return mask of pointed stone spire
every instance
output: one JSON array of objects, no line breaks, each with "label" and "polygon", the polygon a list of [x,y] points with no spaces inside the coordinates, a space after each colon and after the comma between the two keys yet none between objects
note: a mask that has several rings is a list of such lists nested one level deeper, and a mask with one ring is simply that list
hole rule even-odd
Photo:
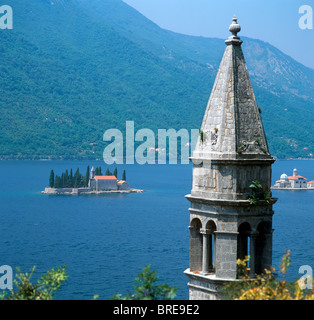
[{"label": "pointed stone spire", "polygon": [[243,42],[238,36],[241,27],[238,23],[235,15],[229,29],[232,34],[225,42],[227,46],[217,74],[216,78],[205,113],[202,124],[198,141],[195,150],[191,159],[195,163],[202,159],[220,159],[271,158],[268,147],[259,111],[255,97],[241,46]]},{"label": "pointed stone spire", "polygon": [[[250,254],[250,272],[251,278],[272,266],[272,217],[274,213],[272,206],[277,201],[271,197],[271,166],[274,160],[269,153],[262,123],[241,47],[242,42],[238,36],[241,29],[235,16],[229,29],[232,35],[225,41],[227,46],[213,88],[204,117],[196,148],[191,159],[193,163],[193,178],[191,194],[185,196],[190,202],[190,267],[184,272],[189,278],[189,296],[191,300],[216,299],[220,291],[227,282],[231,282],[237,279],[237,261]],[[257,182],[263,187],[252,193],[252,184]],[[252,196],[257,201],[254,205],[252,201]]]}]

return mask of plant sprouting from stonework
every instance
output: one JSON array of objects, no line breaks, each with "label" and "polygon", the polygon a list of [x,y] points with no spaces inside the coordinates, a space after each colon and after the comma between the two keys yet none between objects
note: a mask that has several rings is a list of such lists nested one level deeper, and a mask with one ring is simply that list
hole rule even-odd
[{"label": "plant sprouting from stonework", "polygon": [[256,180],[257,181],[252,181],[251,185],[249,186],[250,188],[255,190],[262,189],[262,186],[260,182]]},{"label": "plant sprouting from stonework", "polygon": [[203,143],[205,139],[205,134],[203,130],[199,129],[199,134],[201,142]]},{"label": "plant sprouting from stonework", "polygon": [[265,191],[264,194],[264,198],[267,202],[268,201],[271,199],[271,192],[269,191]]},{"label": "plant sprouting from stonework", "polygon": [[259,200],[258,193],[258,192],[262,187],[262,186],[259,181],[252,181],[251,185],[249,187],[251,190],[251,194],[249,194],[248,199],[250,201],[250,205],[257,205]]},{"label": "plant sprouting from stonework", "polygon": [[247,196],[249,201],[250,201],[250,205],[257,205],[259,201],[260,200],[264,200],[268,202],[271,200],[271,192],[265,188],[267,187],[262,185],[259,181],[255,180],[257,181],[252,181],[252,182],[249,187],[251,189],[251,193]]}]

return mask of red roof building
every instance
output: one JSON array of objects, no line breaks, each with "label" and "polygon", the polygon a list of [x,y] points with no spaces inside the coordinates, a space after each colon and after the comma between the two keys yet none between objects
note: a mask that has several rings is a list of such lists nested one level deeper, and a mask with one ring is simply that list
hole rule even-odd
[{"label": "red roof building", "polygon": [[118,179],[114,176],[95,176],[94,178],[97,180],[116,180]]},{"label": "red roof building", "polygon": [[313,188],[314,190],[314,181],[309,182],[308,183],[306,178],[302,176],[297,174],[297,169],[293,169],[293,176],[287,176],[286,174],[282,174],[279,181],[278,179],[273,187],[273,188],[284,189],[302,189]]},{"label": "red roof building", "polygon": [[119,181],[116,176],[110,175],[111,176],[103,175],[95,175],[95,171],[93,166],[90,175],[89,186],[92,191],[101,191],[122,190],[130,190],[130,188],[129,184],[125,181]]}]

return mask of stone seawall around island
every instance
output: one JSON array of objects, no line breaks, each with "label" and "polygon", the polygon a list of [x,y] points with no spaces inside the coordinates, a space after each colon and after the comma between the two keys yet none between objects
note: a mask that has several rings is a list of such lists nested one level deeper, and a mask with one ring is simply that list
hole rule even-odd
[{"label": "stone seawall around island", "polygon": [[142,193],[146,191],[138,189],[120,190],[102,190],[98,191],[92,190],[89,188],[52,188],[46,187],[44,191],[40,192],[44,194],[55,195],[72,195],[89,194],[93,194],[114,193]]}]

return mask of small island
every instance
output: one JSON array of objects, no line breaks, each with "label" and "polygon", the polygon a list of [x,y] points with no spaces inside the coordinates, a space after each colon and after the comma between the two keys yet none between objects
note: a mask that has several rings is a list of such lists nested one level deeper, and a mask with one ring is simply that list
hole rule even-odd
[{"label": "small island", "polygon": [[72,195],[87,194],[110,193],[139,193],[144,192],[144,190],[134,189],[130,187],[126,180],[126,172],[124,169],[121,180],[117,180],[117,169],[116,167],[112,175],[108,168],[103,176],[101,167],[93,168],[90,171],[88,165],[85,176],[81,175],[78,168],[73,176],[72,168],[70,171],[66,170],[61,176],[55,175],[53,170],[51,170],[49,180],[49,186],[41,193],[54,195],[59,194]]},{"label": "small island", "polygon": [[297,169],[293,169],[293,174],[292,176],[288,176],[288,175],[284,173],[280,176],[280,180],[277,180],[275,184],[272,187],[272,189],[283,190],[314,190],[314,180],[308,182],[308,179],[300,175],[298,175]]}]

